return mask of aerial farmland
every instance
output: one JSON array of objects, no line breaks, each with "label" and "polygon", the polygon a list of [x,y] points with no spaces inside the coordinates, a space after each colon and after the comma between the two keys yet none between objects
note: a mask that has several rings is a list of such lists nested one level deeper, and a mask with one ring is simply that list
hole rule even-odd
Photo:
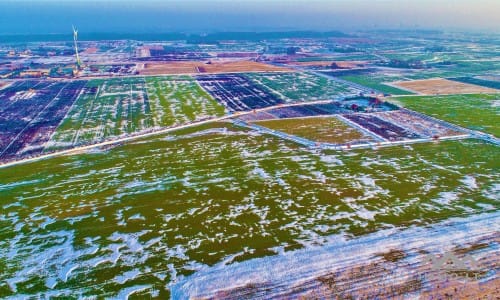
[{"label": "aerial farmland", "polygon": [[[361,31],[342,36],[338,33],[245,35],[185,36],[172,40],[99,40],[79,41],[81,65],[75,65],[74,49],[65,42],[39,43],[0,43],[0,72],[0,118],[0,298],[233,299],[375,299],[420,297],[427,298],[476,298],[498,292],[498,246],[500,186],[500,83],[498,45],[478,36],[437,32],[405,33]],[[477,262],[459,270],[438,269],[431,263],[453,254],[453,259]]]}]

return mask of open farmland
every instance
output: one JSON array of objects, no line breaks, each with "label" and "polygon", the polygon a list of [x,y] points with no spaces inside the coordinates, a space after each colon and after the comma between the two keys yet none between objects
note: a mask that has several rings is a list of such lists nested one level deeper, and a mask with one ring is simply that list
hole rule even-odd
[{"label": "open farmland", "polygon": [[255,83],[264,86],[287,102],[296,101],[321,100],[329,100],[347,95],[358,94],[358,91],[348,86],[320,76],[309,73],[301,72],[295,72],[293,73],[279,73],[247,74],[246,76]]},{"label": "open farmland", "polygon": [[322,103],[316,103],[314,104],[308,103],[301,105],[295,105],[275,108],[262,112],[256,112],[239,117],[243,120],[250,121],[283,118],[295,118],[317,116],[337,114],[342,114],[358,112],[378,112],[389,111],[398,109],[398,107],[388,102],[379,102],[376,98],[360,97],[355,97],[337,101],[326,101]]},{"label": "open farmland", "polygon": [[[419,294],[426,299],[488,299],[492,295],[500,295],[500,279],[493,270],[500,261],[497,244],[500,213],[495,212],[462,218],[455,218],[425,227],[413,227],[400,230],[392,228],[349,239],[345,239],[342,235],[331,236],[325,245],[250,260],[242,264],[225,265],[221,264],[202,270],[173,284],[172,291],[172,299],[242,299],[248,296],[263,295],[270,299],[383,299],[406,298],[403,296]],[[435,254],[444,252],[463,261],[474,265],[470,271],[462,266],[439,269],[435,267],[436,262]]]},{"label": "open farmland", "polygon": [[0,297],[19,295],[91,297],[95,295],[123,298],[127,295],[169,297],[169,284],[182,276],[216,263],[229,263],[324,243],[331,234],[358,235],[386,228],[428,224],[454,216],[464,216],[495,210],[498,203],[498,147],[477,141],[455,141],[382,149],[375,151],[328,152],[320,153],[306,150],[286,141],[221,124],[193,129],[169,136],[139,141],[102,151],[45,160],[0,170],[0,205],[2,209],[0,239],[2,271],[0,275]]},{"label": "open farmland", "polygon": [[414,110],[470,129],[483,131],[494,135],[500,138],[500,129],[498,125],[500,122],[500,94],[468,94],[466,95],[426,96],[418,96],[391,98],[391,100],[400,105]]},{"label": "open farmland", "polygon": [[153,124],[157,127],[174,125],[216,116],[221,116],[225,114],[224,107],[220,104],[198,85],[197,81],[191,77],[185,76],[180,77],[150,77],[146,78],[146,87],[152,112]]},{"label": "open farmland", "polygon": [[343,115],[343,117],[370,131],[380,137],[386,140],[391,141],[395,141],[420,138],[421,136],[403,127],[396,125],[391,122],[378,117],[373,114],[357,113],[359,114],[349,114]]},{"label": "open farmland", "polygon": [[[500,91],[470,94],[464,87],[497,88],[500,81],[500,35],[428,29],[356,30],[350,32],[288,32],[142,33],[106,34],[82,32],[83,41],[72,41],[70,35],[9,35],[0,40],[0,299],[280,299],[424,299],[487,298],[500,293],[500,235]],[[393,86],[394,82],[424,83],[425,92],[466,93],[449,95],[420,95],[409,88]],[[75,66],[75,42],[80,50],[82,65]],[[199,19],[190,25],[199,26],[204,20]]]},{"label": "open farmland", "polygon": [[51,139],[50,148],[67,147],[101,141],[107,138],[123,135],[143,130],[152,126],[149,100],[145,91],[145,83],[143,78],[117,78],[113,79],[96,79],[88,82],[82,94],[75,103],[72,108]]},{"label": "open farmland", "polygon": [[201,75],[196,77],[199,84],[230,111],[243,111],[271,106],[283,103],[283,100],[251,81],[245,76],[237,74],[226,74],[222,75]]},{"label": "open farmland", "polygon": [[200,66],[201,62],[191,61],[172,61],[174,62],[149,63],[139,64],[138,68],[139,74],[144,75],[166,75],[187,74],[191,74],[198,73],[197,67]]},{"label": "open farmland", "polygon": [[264,112],[259,112],[246,115],[239,117],[243,120],[252,121],[259,120],[272,119],[295,118],[328,115],[334,114],[352,112],[348,107],[344,106],[339,102],[326,102],[328,103],[315,104],[297,105],[284,107],[280,107],[268,110]]},{"label": "open farmland", "polygon": [[485,76],[486,77],[475,76],[477,77],[462,77],[450,78],[450,80],[481,86],[488,88],[496,89],[500,92],[500,81],[497,76],[497,78]]},{"label": "open farmland", "polygon": [[384,84],[386,82],[392,81],[395,79],[389,77],[381,76],[377,76],[367,75],[359,76],[353,75],[351,76],[341,76],[340,78],[366,87],[374,89],[383,93],[394,95],[402,95],[413,94],[412,92],[404,90],[391,86]]},{"label": "open farmland", "polygon": [[256,122],[258,125],[266,127],[270,129],[284,132],[288,134],[294,135],[311,140],[311,141],[338,144],[346,144],[373,141],[370,137],[345,124],[341,121],[334,117],[310,117],[308,118],[297,118],[263,121]]},{"label": "open farmland", "polygon": [[325,68],[331,67],[332,63],[335,63],[339,68],[346,69],[351,69],[361,67],[366,64],[366,61],[309,61],[305,62],[299,61],[295,61],[297,62],[289,62],[288,64],[292,66],[311,67],[327,67]]},{"label": "open farmland", "polygon": [[150,129],[185,123],[206,117],[224,115],[224,109],[199,86],[193,78],[187,77],[153,77],[143,78],[139,77],[93,80],[88,82],[82,94],[57,130],[51,139],[50,148],[68,147],[101,141],[109,138],[126,135]]},{"label": "open farmland", "polygon": [[428,138],[448,136],[456,136],[465,134],[464,130],[462,130],[450,124],[432,119],[416,114],[414,112],[403,109],[401,110],[386,112],[379,112],[373,113],[373,115],[390,122],[400,127],[405,128],[419,136]]},{"label": "open farmland", "polygon": [[144,64],[144,67],[139,69],[140,74],[145,75],[159,75],[182,74],[209,73],[230,73],[253,72],[287,72],[291,71],[290,69],[262,63],[250,61],[231,61],[227,62],[219,61],[212,61],[209,63],[197,61],[174,61],[172,62],[153,62]]},{"label": "open farmland", "polygon": [[233,73],[256,72],[290,72],[292,69],[272,65],[258,62],[248,61],[221,62],[220,62],[215,61],[208,64],[203,65],[198,68],[200,73]]},{"label": "open farmland", "polygon": [[54,131],[59,125],[78,96],[86,81],[19,81],[0,91],[0,159],[10,159],[34,155],[41,153]]},{"label": "open farmland", "polygon": [[391,84],[420,94],[427,95],[436,95],[476,93],[491,93],[500,92],[500,90],[484,87],[477,85],[465,83],[460,82],[441,78],[433,78],[435,79],[430,79],[407,81],[402,81],[392,82]]}]

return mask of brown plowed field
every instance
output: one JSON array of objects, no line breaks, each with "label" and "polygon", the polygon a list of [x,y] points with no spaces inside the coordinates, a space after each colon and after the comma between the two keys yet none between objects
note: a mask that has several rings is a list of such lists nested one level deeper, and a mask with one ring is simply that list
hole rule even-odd
[{"label": "brown plowed field", "polygon": [[139,70],[141,75],[156,75],[183,74],[206,73],[220,73],[243,72],[288,72],[293,70],[285,68],[257,62],[249,61],[223,62],[212,62],[210,65],[204,62],[192,61],[187,61],[185,62],[158,62],[146,63],[144,68]]},{"label": "brown plowed field", "polygon": [[407,81],[403,81],[393,82],[392,85],[399,87],[422,94],[427,95],[459,94],[476,93],[496,93],[500,91],[496,89],[488,88],[476,85],[463,83],[440,78],[435,78],[431,79],[419,80]]}]

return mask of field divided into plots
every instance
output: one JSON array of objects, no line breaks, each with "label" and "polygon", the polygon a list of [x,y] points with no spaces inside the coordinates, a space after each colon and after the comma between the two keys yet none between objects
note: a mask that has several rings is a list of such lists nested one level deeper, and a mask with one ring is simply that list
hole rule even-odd
[{"label": "field divided into plots", "polygon": [[89,81],[85,87],[81,96],[74,104],[72,108],[52,138],[48,148],[63,146],[69,146],[86,144],[103,140],[110,137],[118,136],[142,130],[151,126],[150,119],[151,112],[148,99],[144,89],[144,80],[141,78],[117,78],[115,79],[99,79]]},{"label": "field divided into plots", "polygon": [[81,96],[76,102],[52,138],[48,146],[49,150],[97,142],[107,139],[131,134],[150,129],[187,123],[196,120],[212,116],[219,116],[224,114],[224,109],[190,77],[132,77],[128,78],[98,79],[89,81],[85,87]]},{"label": "field divided into plots", "polygon": [[324,100],[330,100],[342,98],[346,96],[358,95],[359,91],[341,83],[329,79],[324,77],[304,72],[280,72],[278,73],[246,73],[232,74],[198,75],[196,78],[200,85],[222,104],[231,112],[240,111],[245,111],[288,103],[303,101]]},{"label": "field divided into plots", "polygon": [[495,89],[478,85],[440,78],[433,78],[429,79],[406,81],[402,81],[392,82],[391,84],[397,87],[401,87],[406,90],[413,91],[419,94],[426,95],[445,95],[449,94],[484,93],[491,93],[500,92],[500,90]]},{"label": "field divided into plots", "polygon": [[304,149],[294,143],[221,123],[187,129],[168,136],[141,140],[106,150],[33,162],[0,170],[0,225],[0,265],[0,297],[19,295],[86,297],[95,295],[123,298],[127,295],[169,297],[169,285],[179,277],[220,262],[230,263],[324,243],[331,234],[357,235],[388,228],[428,224],[454,216],[464,216],[496,210],[498,206],[498,147],[475,140],[441,142],[400,147],[342,152],[320,152]]},{"label": "field divided into plots", "polygon": [[370,88],[372,88],[383,93],[395,95],[401,95],[414,94],[412,91],[408,91],[384,84],[386,82],[391,82],[397,80],[393,77],[389,77],[381,75],[371,75],[368,74],[364,75],[360,75],[340,76],[340,78]]},{"label": "field divided into plots", "polygon": [[464,127],[475,130],[479,130],[500,137],[500,127],[497,125],[500,124],[500,94],[468,94],[466,95],[421,96],[402,97],[391,98],[391,101],[402,106],[449,122]]},{"label": "field divided into plots", "polygon": [[314,141],[327,143],[338,144],[354,143],[371,142],[373,139],[353,128],[347,125],[335,117],[330,116],[328,117],[320,117],[294,118],[273,120],[261,121],[255,123],[270,129],[284,132],[288,134],[294,135]]},{"label": "field divided into plots", "polygon": [[287,102],[315,100],[328,100],[337,98],[348,95],[358,94],[359,91],[341,83],[337,82],[324,77],[305,72],[295,72],[291,73],[249,73],[244,75],[255,83],[264,86],[271,92]]},{"label": "field divided into plots", "polygon": [[231,112],[240,111],[245,111],[277,105],[283,103],[284,101],[258,84],[256,84],[249,80],[248,77],[242,74],[219,74],[217,75],[205,75],[196,77],[199,84]]},{"label": "field divided into plots", "polygon": [[152,115],[154,126],[168,126],[185,123],[210,117],[223,115],[225,112],[224,107],[216,102],[206,91],[202,89],[192,77],[184,76],[180,77],[150,77],[146,78],[146,86],[150,104],[152,111]]},{"label": "field divided into plots", "polygon": [[0,91],[0,160],[16,158],[39,154],[43,151],[45,145],[80,93],[86,82],[81,80],[73,81],[43,81],[28,80],[24,81],[18,81],[5,88]]}]

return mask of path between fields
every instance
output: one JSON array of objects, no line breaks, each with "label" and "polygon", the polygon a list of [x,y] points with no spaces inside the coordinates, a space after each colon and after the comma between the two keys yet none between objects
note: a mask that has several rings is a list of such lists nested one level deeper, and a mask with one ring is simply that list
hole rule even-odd
[{"label": "path between fields", "polygon": [[182,129],[225,120],[231,118],[254,113],[266,111],[278,108],[305,105],[303,104],[309,105],[327,103],[331,102],[333,100],[318,100],[316,101],[306,101],[275,105],[263,108],[247,111],[237,112],[223,116],[194,122],[177,126],[164,128],[155,131],[140,133],[133,135],[106,141],[93,144],[55,152],[34,157],[4,163],[0,163],[0,168],[8,167],[16,165],[64,155],[75,154],[95,148],[121,143],[139,139],[163,134]]},{"label": "path between fields", "polygon": [[[93,144],[55,152],[21,160],[4,163],[0,163],[0,168],[8,167],[16,165],[64,155],[68,155],[77,154],[95,148],[116,144],[153,136],[165,134],[174,131],[229,119],[241,116],[270,110],[280,108],[296,106],[329,103],[333,100],[317,100],[315,101],[304,101],[284,104],[280,104],[263,108],[255,109],[248,111],[235,112],[224,116],[194,122],[172,127],[168,127],[153,131],[140,133],[133,135],[97,143]],[[466,134],[454,136],[441,137],[439,140],[475,138],[481,139],[494,144],[500,147],[500,139],[488,134],[479,131],[469,130],[420,113],[419,114],[439,122],[443,122],[449,125],[460,128]],[[336,145],[332,146],[324,145],[326,149],[335,149],[340,150],[358,148],[363,148],[399,145],[427,142],[434,140],[430,138],[428,139],[418,139],[399,141],[388,141],[355,145],[344,145],[340,146]]]}]

